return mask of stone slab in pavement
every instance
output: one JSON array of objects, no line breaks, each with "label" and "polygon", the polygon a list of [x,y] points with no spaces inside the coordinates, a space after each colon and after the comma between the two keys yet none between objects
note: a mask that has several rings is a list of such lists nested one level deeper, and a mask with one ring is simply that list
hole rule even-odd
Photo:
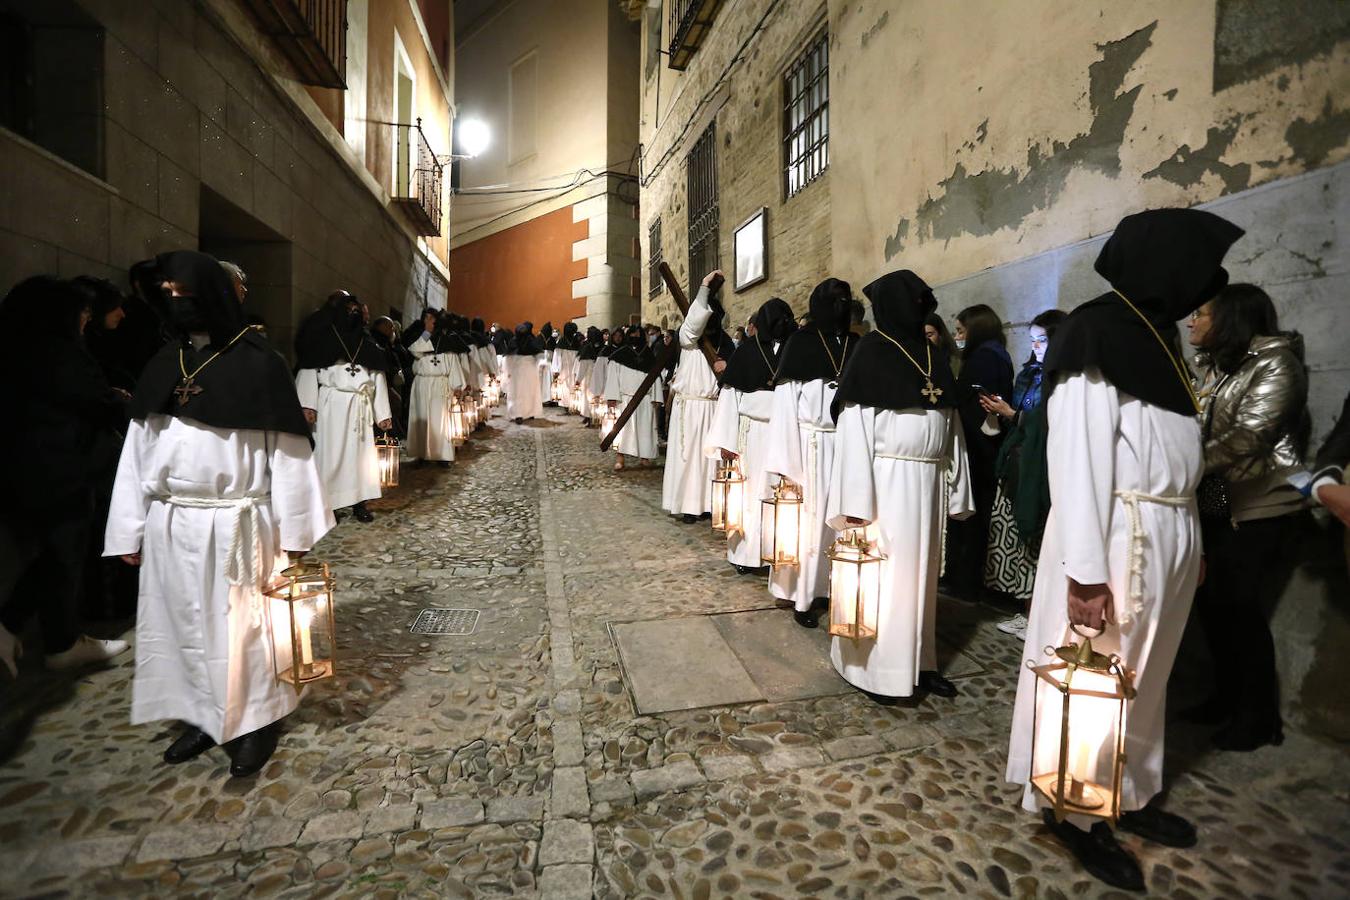
[{"label": "stone slab in pavement", "polygon": [[689,617],[617,624],[611,627],[639,713],[646,714],[763,700],[763,694],[717,628],[707,617]]},{"label": "stone slab in pavement", "polygon": [[811,698],[852,692],[853,688],[836,673],[829,659],[829,636],[826,628],[807,629],[797,625],[789,611],[775,608],[712,616],[710,619],[766,699],[772,702]]}]

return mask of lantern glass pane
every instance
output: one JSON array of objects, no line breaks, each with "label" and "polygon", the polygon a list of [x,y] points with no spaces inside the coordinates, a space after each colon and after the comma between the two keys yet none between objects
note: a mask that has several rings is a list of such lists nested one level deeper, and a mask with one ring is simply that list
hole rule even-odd
[{"label": "lantern glass pane", "polygon": [[288,577],[276,588],[268,592],[268,622],[272,637],[276,672],[279,679],[298,686],[307,682],[332,676],[334,672],[335,643],[331,580],[321,571],[314,575],[306,574],[299,577]]},{"label": "lantern glass pane", "polygon": [[727,531],[740,533],[744,532],[744,478],[737,472],[733,472],[729,478],[726,487],[725,514],[725,526]]},{"label": "lantern glass pane", "polygon": [[[1037,713],[1033,766],[1033,784],[1059,811],[1114,818],[1117,809],[1122,761],[1117,757],[1124,700],[1116,675],[1078,668],[1069,677],[1067,668],[1057,666],[1039,668]],[[1056,686],[1065,684],[1067,678],[1067,694]],[[1063,807],[1057,806],[1062,795]]]}]

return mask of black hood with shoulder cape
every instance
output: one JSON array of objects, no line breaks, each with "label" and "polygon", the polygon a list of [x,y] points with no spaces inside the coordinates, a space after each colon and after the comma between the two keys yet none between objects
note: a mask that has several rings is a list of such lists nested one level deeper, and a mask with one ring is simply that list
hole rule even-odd
[{"label": "black hood with shoulder cape", "polygon": [[839,279],[827,278],[813,290],[809,303],[809,322],[788,338],[780,351],[775,382],[824,380],[833,383],[841,376],[842,368],[858,343],[858,339],[850,334],[852,294],[850,284]]},{"label": "black hood with shoulder cape", "polygon": [[585,340],[580,346],[578,353],[578,360],[595,360],[603,348],[603,338],[601,330],[597,327],[591,325],[587,330]]},{"label": "black hood with shoulder cape", "polygon": [[533,323],[526,321],[516,326],[508,354],[534,356],[543,352],[543,341],[533,333]]},{"label": "black hood with shoulder cape", "polygon": [[330,295],[323,305],[304,320],[298,330],[295,342],[297,367],[301,369],[322,369],[333,365],[353,363],[373,371],[383,371],[387,365],[383,352],[372,335],[360,321],[353,321],[346,307],[351,302],[359,302],[355,296],[342,292]]},{"label": "black hood with shoulder cape", "polygon": [[609,357],[611,362],[644,373],[649,373],[656,364],[656,358],[640,326],[633,325],[628,327],[625,331],[623,344],[616,348]]},{"label": "black hood with shoulder cape", "polygon": [[[149,361],[137,385],[128,411],[134,420],[160,414],[193,420],[212,427],[236,430],[252,429],[297,434],[312,440],[311,430],[303,415],[291,372],[286,362],[257,330],[246,326],[244,308],[238,300],[231,280],[214,257],[189,250],[159,255],[155,261],[156,279],[180,284],[194,295],[210,336],[209,345],[194,351],[186,334],[178,334]],[[148,297],[166,323],[173,320],[166,314],[171,301],[166,292],[156,287]],[[181,403],[175,390],[183,380],[183,371],[195,374],[191,386],[200,389]]]},{"label": "black hood with shoulder cape", "polygon": [[461,330],[461,322],[457,316],[451,315],[444,315],[439,319],[436,327],[429,339],[435,353],[448,353],[460,355],[469,353],[471,349],[470,342]]},{"label": "black hood with shoulder cape", "polygon": [[772,389],[778,360],[774,345],[787,341],[796,329],[794,314],[790,306],[782,299],[775,297],[765,302],[753,316],[755,335],[747,337],[730,357],[720,380],[721,384],[747,393]]},{"label": "black hood with shoulder cape", "polygon": [[[888,410],[949,408],[956,406],[956,383],[944,354],[935,351],[925,338],[924,319],[938,307],[933,292],[920,276],[909,270],[902,270],[885,274],[862,289],[871,305],[875,329],[856,341],[857,346],[843,372],[831,407],[835,419],[846,403]],[[930,382],[940,394],[924,394]]]},{"label": "black hood with shoulder cape", "polygon": [[470,321],[469,330],[471,341],[475,347],[485,347],[492,343],[485,326],[484,320],[480,318],[474,318]]},{"label": "black hood with shoulder cape", "polygon": [[1059,327],[1044,361],[1046,397],[1053,391],[1057,376],[1095,368],[1121,392],[1181,415],[1197,413],[1189,388],[1189,376],[1181,357],[1176,322],[1194,312],[1227,284],[1228,274],[1221,264],[1226,252],[1245,232],[1217,215],[1202,210],[1169,208],[1141,212],[1123,218],[1095,261],[1095,270],[1113,286],[1113,291],[1079,305]]}]

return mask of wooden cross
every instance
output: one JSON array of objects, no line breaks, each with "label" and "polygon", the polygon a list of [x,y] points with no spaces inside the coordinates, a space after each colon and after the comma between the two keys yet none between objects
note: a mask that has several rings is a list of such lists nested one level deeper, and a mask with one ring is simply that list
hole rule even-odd
[{"label": "wooden cross", "polygon": [[940,388],[935,387],[931,380],[928,380],[925,387],[920,393],[925,396],[929,403],[936,405],[939,397],[945,392]]},{"label": "wooden cross", "polygon": [[203,392],[203,389],[193,383],[193,379],[189,377],[183,380],[174,390],[178,398],[177,403],[181,406],[186,405],[192,397]]}]

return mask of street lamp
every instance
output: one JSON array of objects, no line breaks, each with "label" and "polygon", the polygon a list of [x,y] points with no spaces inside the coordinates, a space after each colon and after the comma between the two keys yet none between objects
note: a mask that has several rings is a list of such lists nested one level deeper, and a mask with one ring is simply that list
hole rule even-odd
[{"label": "street lamp", "polygon": [[456,122],[456,130],[457,146],[462,152],[457,154],[453,154],[453,158],[474,158],[484,153],[490,144],[490,130],[485,122],[477,118],[464,118]]}]

